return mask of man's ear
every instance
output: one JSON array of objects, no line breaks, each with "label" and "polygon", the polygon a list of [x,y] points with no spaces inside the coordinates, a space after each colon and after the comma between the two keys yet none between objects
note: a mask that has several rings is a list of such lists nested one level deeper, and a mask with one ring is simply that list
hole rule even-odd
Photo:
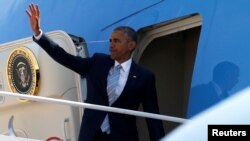
[{"label": "man's ear", "polygon": [[136,46],[136,42],[134,41],[130,41],[129,44],[129,49],[130,51],[134,50]]}]

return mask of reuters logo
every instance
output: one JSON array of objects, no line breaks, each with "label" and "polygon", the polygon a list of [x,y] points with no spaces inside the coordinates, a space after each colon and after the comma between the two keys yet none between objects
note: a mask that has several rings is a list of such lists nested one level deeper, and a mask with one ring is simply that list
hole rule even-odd
[{"label": "reuters logo", "polygon": [[[13,50],[10,55],[8,61],[7,65],[7,69],[8,83],[12,91],[12,92],[17,93],[33,95],[37,95],[39,87],[39,71],[38,64],[33,54],[29,49],[22,47]],[[21,99],[19,100],[23,101],[27,100]]]}]

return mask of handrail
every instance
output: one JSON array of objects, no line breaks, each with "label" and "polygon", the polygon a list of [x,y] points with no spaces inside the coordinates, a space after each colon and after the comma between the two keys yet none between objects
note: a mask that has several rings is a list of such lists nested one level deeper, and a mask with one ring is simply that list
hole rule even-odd
[{"label": "handrail", "polygon": [[74,101],[70,101],[61,99],[49,98],[50,97],[35,96],[22,94],[9,92],[1,91],[0,90],[0,95],[5,96],[15,97],[25,99],[31,100],[39,102],[49,103],[56,104],[64,105],[68,105],[76,107],[82,107],[90,109],[105,111],[123,114],[131,115],[149,118],[162,120],[167,121],[182,123],[189,121],[187,119],[170,116],[163,115],[151,113],[144,112],[132,110],[125,109],[112,107],[99,105],[86,103],[78,102]]}]

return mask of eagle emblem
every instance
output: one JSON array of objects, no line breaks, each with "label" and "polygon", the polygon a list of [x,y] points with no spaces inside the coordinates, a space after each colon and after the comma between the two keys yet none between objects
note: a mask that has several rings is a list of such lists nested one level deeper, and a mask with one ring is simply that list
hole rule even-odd
[{"label": "eagle emblem", "polygon": [[28,75],[28,72],[26,64],[22,62],[19,62],[17,65],[16,69],[18,76],[19,84],[24,88],[25,88],[29,85],[30,75],[29,73]]},{"label": "eagle emblem", "polygon": [[37,95],[39,86],[39,81],[40,75],[38,65],[35,57],[31,51],[28,48],[22,47],[13,50],[10,55],[7,65],[8,83],[12,91],[13,92],[17,93],[33,95]]}]

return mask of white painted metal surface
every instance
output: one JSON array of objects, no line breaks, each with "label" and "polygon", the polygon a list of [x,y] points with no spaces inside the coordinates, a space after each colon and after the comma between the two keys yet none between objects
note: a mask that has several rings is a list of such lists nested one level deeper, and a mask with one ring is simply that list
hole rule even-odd
[{"label": "white painted metal surface", "polygon": [[[8,123],[11,117],[14,116],[13,125],[18,137],[29,138],[34,138],[44,140],[48,139],[50,137],[58,137],[65,140],[77,140],[82,116],[80,108],[67,106],[47,104],[32,101],[24,102],[20,102],[19,98],[4,97],[0,97],[0,109],[1,113],[0,120],[0,134],[6,135],[8,131]],[[55,62],[47,53],[32,40],[32,37],[22,39],[0,45],[0,65],[3,67],[0,67],[0,90],[11,92],[11,88],[8,82],[7,73],[8,58],[13,50],[20,47],[29,49],[35,57],[36,61],[38,62],[40,74],[40,81],[38,95],[45,97],[50,97],[75,101],[81,101],[79,94],[79,77],[72,71]],[[46,33],[53,40],[61,46],[68,52],[75,55],[76,53],[75,45],[69,35],[61,31],[55,31]]]},{"label": "white painted metal surface", "polygon": [[209,124],[228,125],[249,125],[250,121],[250,113],[248,107],[250,107],[250,101],[249,103],[250,95],[250,88],[246,88],[246,89],[237,93],[233,96],[226,100],[214,106],[198,115],[194,117],[188,122],[187,123],[180,126],[173,131],[168,135],[161,140],[162,141],[207,141],[208,139],[208,126]]},{"label": "white painted metal surface", "polygon": [[40,141],[42,140],[31,139],[16,137],[15,137],[3,135],[0,134],[0,140],[3,141]]}]

